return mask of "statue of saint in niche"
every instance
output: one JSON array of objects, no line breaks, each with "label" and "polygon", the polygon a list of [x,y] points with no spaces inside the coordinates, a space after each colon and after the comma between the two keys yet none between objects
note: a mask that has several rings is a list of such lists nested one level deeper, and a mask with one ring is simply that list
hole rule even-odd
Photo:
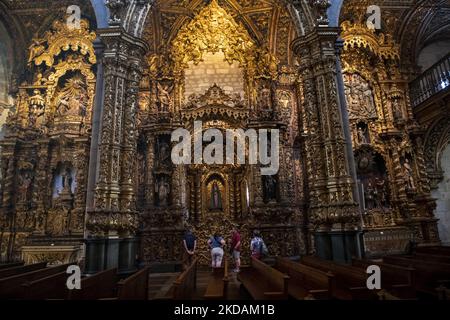
[{"label": "statue of saint in niche", "polygon": [[159,148],[158,149],[158,160],[159,164],[161,167],[169,165],[171,162],[170,163],[171,156],[171,152],[170,147],[168,143],[164,141],[163,141],[158,144]]},{"label": "statue of saint in niche", "polygon": [[263,179],[264,196],[264,200],[267,202],[278,199],[277,198],[277,193],[276,195],[277,186],[277,182],[275,176],[268,175],[270,176],[264,176]]},{"label": "statue of saint in niche", "polygon": [[64,87],[59,94],[57,98],[57,114],[59,117],[68,116],[79,116],[85,119],[87,112],[87,98],[88,94],[83,80],[81,76],[75,76],[67,81]]},{"label": "statue of saint in niche", "polygon": [[218,182],[214,182],[212,187],[211,190],[211,209],[214,210],[220,210],[223,208],[222,203],[222,197],[221,192],[217,183]]},{"label": "statue of saint in niche", "polygon": [[360,144],[368,144],[369,142],[369,140],[367,136],[367,129],[363,127],[358,127],[358,139]]},{"label": "statue of saint in niche", "polygon": [[272,108],[272,103],[271,90],[269,85],[267,84],[261,86],[259,94],[257,100],[259,109],[262,110],[268,110]]},{"label": "statue of saint in niche", "polygon": [[29,98],[29,126],[31,127],[35,127],[40,124],[39,118],[40,119],[44,114],[44,112],[45,100],[40,91],[36,89],[37,90],[34,90],[33,94],[34,95]]},{"label": "statue of saint in niche", "polygon": [[161,177],[157,182],[155,188],[158,195],[158,203],[160,207],[164,207],[168,206],[168,200],[170,192],[170,185],[167,181],[167,178],[163,177]]},{"label": "statue of saint in niche", "polygon": [[410,162],[408,158],[405,158],[405,160],[403,166],[405,179],[407,184],[407,188],[410,190],[414,190],[415,188],[413,173],[413,170],[411,166]]}]

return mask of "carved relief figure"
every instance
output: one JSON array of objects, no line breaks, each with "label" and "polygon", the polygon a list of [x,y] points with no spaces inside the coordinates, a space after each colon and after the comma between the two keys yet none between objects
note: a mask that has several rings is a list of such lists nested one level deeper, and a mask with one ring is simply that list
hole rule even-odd
[{"label": "carved relief figure", "polygon": [[171,94],[174,86],[169,84],[162,84],[158,83],[157,86],[157,94],[159,110],[161,112],[167,112],[171,109],[172,103],[172,99]]},{"label": "carved relief figure", "polygon": [[32,173],[29,171],[24,171],[19,174],[18,190],[18,197],[17,199],[18,203],[22,203],[23,204],[27,203],[27,202],[29,198],[29,194],[32,183]]},{"label": "carved relief figure", "polygon": [[271,89],[269,84],[265,83],[266,84],[262,84],[258,93],[257,101],[258,107],[260,110],[264,110],[271,109],[272,107],[272,98]]},{"label": "carved relief figure", "polygon": [[411,166],[410,162],[408,158],[405,158],[403,166],[404,176],[409,190],[414,190],[415,188],[415,186],[413,174],[413,170]]},{"label": "carved relief figure", "polygon": [[79,76],[69,79],[59,94],[57,98],[57,113],[59,117],[68,116],[79,116],[85,119],[87,111],[87,91],[85,87],[83,79]]},{"label": "carved relief figure", "polygon": [[39,123],[39,118],[41,118],[44,114],[44,112],[45,100],[40,91],[36,89],[37,90],[34,90],[33,94],[34,95],[29,98],[29,122],[28,122],[30,127],[36,127]]},{"label": "carved relief figure", "polygon": [[371,89],[369,85],[366,80],[357,74],[344,74],[344,78],[345,90],[350,120],[359,119],[377,119],[377,114],[373,94]]},{"label": "carved relief figure", "polygon": [[30,65],[36,57],[37,57],[44,53],[45,49],[45,46],[43,45],[46,41],[45,39],[41,39],[37,37],[37,35],[36,34],[32,41],[32,43],[29,47],[29,53],[28,64]]}]

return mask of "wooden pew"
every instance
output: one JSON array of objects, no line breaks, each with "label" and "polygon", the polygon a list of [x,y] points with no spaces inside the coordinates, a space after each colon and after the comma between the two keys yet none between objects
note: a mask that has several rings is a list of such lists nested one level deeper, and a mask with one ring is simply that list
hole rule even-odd
[{"label": "wooden pew", "polygon": [[335,282],[334,275],[329,272],[324,272],[290,260],[291,259],[277,257],[275,267],[276,269],[290,276],[288,290],[290,296],[298,300],[309,299],[322,299],[326,300],[331,298],[332,293],[335,289]]},{"label": "wooden pew", "polygon": [[367,273],[360,269],[352,266],[342,265],[336,264],[336,263],[311,256],[306,256],[301,258],[301,263],[325,272],[330,272],[335,275],[336,283],[336,289],[332,293],[334,298],[344,300],[379,300],[375,290],[369,290],[367,287],[367,280],[368,276]]},{"label": "wooden pew", "polygon": [[241,269],[241,271],[238,275],[238,279],[241,283],[255,300],[264,300],[287,299],[289,290],[288,283],[290,277],[273,268],[261,261],[252,257],[251,263],[251,267]]},{"label": "wooden pew", "polygon": [[43,263],[39,263],[23,266],[16,266],[8,268],[2,269],[0,271],[0,279],[1,279],[21,274],[41,269],[45,268],[47,264],[47,262],[41,262]]},{"label": "wooden pew", "polygon": [[415,269],[412,268],[389,264],[383,262],[358,259],[352,259],[352,265],[363,270],[365,272],[370,265],[376,265],[380,267],[381,271],[381,285],[382,289],[387,289],[389,292],[384,291],[383,295],[387,297],[390,294],[403,299],[412,299],[416,298],[415,287]]},{"label": "wooden pew", "polygon": [[22,290],[21,299],[30,300],[53,300],[58,299],[62,300],[66,297],[69,291],[67,287],[67,280],[69,276],[65,271],[44,278],[26,283],[21,285]]},{"label": "wooden pew", "polygon": [[222,300],[226,299],[227,295],[229,279],[228,269],[229,267],[228,259],[224,258],[224,268],[216,268],[210,278],[208,284],[204,297],[205,300]]},{"label": "wooden pew", "polygon": [[118,300],[147,300],[149,291],[148,286],[150,271],[150,267],[146,267],[141,270],[130,276],[125,279],[119,281],[118,286]]},{"label": "wooden pew", "polygon": [[432,254],[439,255],[450,256],[450,246],[429,246],[431,247],[424,246],[426,247],[417,247],[415,251],[417,253]]},{"label": "wooden pew", "polygon": [[24,264],[24,262],[13,262],[11,263],[6,263],[0,264],[0,270],[7,269],[15,267],[23,266]]},{"label": "wooden pew", "polygon": [[437,290],[438,298],[439,300],[443,300],[450,301],[450,289],[447,288],[441,285],[441,286],[436,289]]},{"label": "wooden pew", "polygon": [[107,270],[103,271],[91,276],[86,277],[81,280],[81,290],[68,290],[67,300],[95,300],[112,298],[117,297],[117,283],[118,281],[117,268]]},{"label": "wooden pew", "polygon": [[20,299],[23,293],[21,285],[25,283],[30,282],[44,278],[58,273],[65,272],[69,266],[74,264],[67,264],[41,269],[37,270],[13,276],[1,279],[0,280],[0,299]]},{"label": "wooden pew", "polygon": [[411,256],[387,256],[382,259],[385,263],[414,268],[416,271],[416,277],[415,285],[416,291],[435,297],[437,296],[436,288],[438,288],[441,283],[446,283],[450,282],[450,264],[441,263],[419,259],[415,259]]},{"label": "wooden pew", "polygon": [[187,269],[179,275],[177,279],[174,282],[171,288],[164,299],[182,300],[186,300],[193,299],[193,294],[195,291],[197,284],[197,267],[199,259],[198,256]]},{"label": "wooden pew", "polygon": [[417,260],[423,260],[425,261],[443,263],[450,264],[450,255],[435,254],[423,253],[416,253],[415,255],[411,256],[410,257]]}]

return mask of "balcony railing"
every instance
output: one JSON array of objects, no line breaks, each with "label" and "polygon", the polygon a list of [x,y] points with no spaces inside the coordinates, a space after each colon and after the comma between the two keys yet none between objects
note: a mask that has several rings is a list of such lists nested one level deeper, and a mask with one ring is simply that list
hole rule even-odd
[{"label": "balcony railing", "polygon": [[417,106],[439,93],[450,88],[450,53],[443,58],[438,62],[428,69],[421,75],[416,79],[410,83],[410,94],[412,106],[415,107]]}]

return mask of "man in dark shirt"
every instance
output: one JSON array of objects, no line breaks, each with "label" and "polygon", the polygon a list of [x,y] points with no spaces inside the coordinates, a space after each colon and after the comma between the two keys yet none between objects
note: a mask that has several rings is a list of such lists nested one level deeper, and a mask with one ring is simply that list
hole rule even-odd
[{"label": "man in dark shirt", "polygon": [[183,240],[184,253],[183,256],[183,270],[185,270],[191,265],[196,248],[197,243],[196,238],[190,229],[187,229]]}]

